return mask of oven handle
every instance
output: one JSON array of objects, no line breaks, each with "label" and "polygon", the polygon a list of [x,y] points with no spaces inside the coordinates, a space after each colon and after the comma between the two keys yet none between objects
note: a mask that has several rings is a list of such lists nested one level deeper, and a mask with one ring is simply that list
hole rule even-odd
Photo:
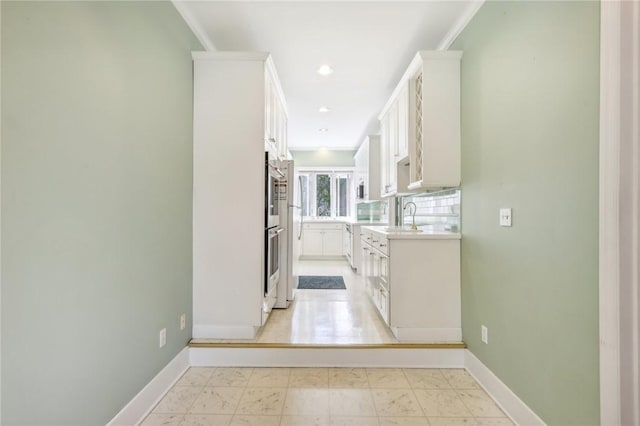
[{"label": "oven handle", "polygon": [[278,176],[275,176],[281,179],[286,177],[286,175],[276,166],[270,163],[267,163],[268,166],[271,170],[273,172]]},{"label": "oven handle", "polygon": [[275,236],[283,232],[286,229],[281,227],[281,228],[269,232],[270,236]]}]

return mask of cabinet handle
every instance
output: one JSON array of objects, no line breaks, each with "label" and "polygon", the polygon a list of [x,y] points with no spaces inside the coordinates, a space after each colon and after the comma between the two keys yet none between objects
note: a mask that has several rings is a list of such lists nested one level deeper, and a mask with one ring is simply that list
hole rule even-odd
[{"label": "cabinet handle", "polygon": [[373,243],[377,243],[379,241],[377,240],[372,240]]},{"label": "cabinet handle", "polygon": [[386,244],[379,244],[380,247],[385,247],[388,245]]}]

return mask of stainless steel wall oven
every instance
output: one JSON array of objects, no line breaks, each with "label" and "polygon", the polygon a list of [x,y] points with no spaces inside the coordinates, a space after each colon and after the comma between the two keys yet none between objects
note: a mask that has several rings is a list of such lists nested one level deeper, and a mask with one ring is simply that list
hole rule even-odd
[{"label": "stainless steel wall oven", "polygon": [[280,278],[280,247],[281,239],[285,234],[283,233],[285,229],[279,226],[266,229],[266,261],[265,286],[264,290],[265,296],[275,295],[276,287]]},{"label": "stainless steel wall oven", "polygon": [[264,297],[263,308],[264,312],[270,312],[276,301],[277,293],[277,287],[280,277],[280,249],[281,235],[285,229],[280,226],[279,208],[281,187],[283,182],[284,174],[279,168],[279,162],[273,150],[269,149],[265,153],[265,257]]}]

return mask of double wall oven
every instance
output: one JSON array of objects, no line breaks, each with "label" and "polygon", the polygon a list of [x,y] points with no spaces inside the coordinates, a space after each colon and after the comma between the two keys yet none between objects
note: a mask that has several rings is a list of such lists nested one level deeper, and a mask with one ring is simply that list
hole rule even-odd
[{"label": "double wall oven", "polygon": [[286,234],[284,233],[285,229],[280,225],[279,208],[279,203],[281,187],[281,182],[285,176],[278,166],[278,160],[274,153],[266,150],[265,155],[265,271],[264,294],[265,296],[264,307],[265,312],[269,312],[275,303],[277,290],[277,286],[280,276],[280,241]]}]

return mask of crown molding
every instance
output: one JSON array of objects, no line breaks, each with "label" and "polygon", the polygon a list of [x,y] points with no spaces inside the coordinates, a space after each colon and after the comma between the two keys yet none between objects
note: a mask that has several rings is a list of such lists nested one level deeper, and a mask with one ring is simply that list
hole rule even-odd
[{"label": "crown molding", "polygon": [[185,0],[171,0],[172,3],[185,22],[202,45],[206,51],[216,51],[216,48],[214,44],[200,24],[194,17]]},{"label": "crown molding", "polygon": [[466,27],[484,3],[486,0],[473,0],[466,9],[460,16],[437,46],[436,50],[447,50]]}]

